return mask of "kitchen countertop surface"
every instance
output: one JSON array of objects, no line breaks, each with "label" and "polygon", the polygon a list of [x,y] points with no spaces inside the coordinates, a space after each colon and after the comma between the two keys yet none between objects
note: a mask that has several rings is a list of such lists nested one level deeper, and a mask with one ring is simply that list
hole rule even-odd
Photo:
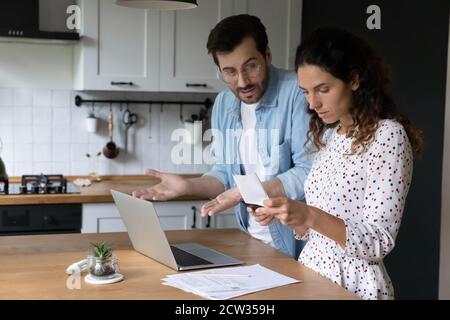
[{"label": "kitchen countertop surface", "polygon": [[[102,234],[75,234],[3,237],[0,242],[0,299],[122,299],[165,299],[169,300],[190,299],[201,299],[201,297],[162,284],[161,279],[175,271],[133,250],[128,235],[124,233],[104,233]],[[236,298],[257,300],[272,299],[282,300],[287,299],[305,300],[318,299],[359,299],[357,296],[280,252],[236,229],[169,231],[166,234],[170,243],[197,242],[241,260],[247,265],[259,264],[303,282],[258,292]],[[85,271],[78,277],[68,277],[64,271],[69,265],[86,257],[91,242],[106,241],[114,244],[114,254],[117,256],[121,273],[125,276],[125,280],[111,285],[91,285],[84,282]]]},{"label": "kitchen countertop surface", "polygon": [[[112,203],[113,199],[110,193],[111,188],[112,189],[129,194],[136,190],[152,186],[158,183],[159,179],[154,178],[144,175],[127,175],[122,176],[101,176],[101,181],[92,183],[89,187],[80,187],[80,194],[64,194],[42,195],[0,195],[0,205],[46,204],[82,203]],[[172,201],[188,201],[209,200],[205,198],[192,196],[183,196]],[[67,181],[73,181],[78,178],[89,178],[87,177],[81,177],[67,176]],[[14,177],[10,179],[10,183],[19,183],[20,178]],[[187,178],[199,177],[201,175],[181,175]]]}]

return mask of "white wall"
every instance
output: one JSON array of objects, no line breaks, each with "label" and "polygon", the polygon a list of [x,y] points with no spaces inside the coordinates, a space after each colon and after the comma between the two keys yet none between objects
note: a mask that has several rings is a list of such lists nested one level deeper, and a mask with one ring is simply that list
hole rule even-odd
[{"label": "white wall", "polygon": [[29,88],[73,89],[72,81],[73,75],[73,45],[61,44],[56,44],[16,43],[4,42],[0,39],[0,87]]},{"label": "white wall", "polygon": [[[96,153],[101,152],[108,139],[106,120],[109,112],[109,105],[98,105],[95,109],[96,115],[101,119],[98,133],[88,133],[85,128],[85,118],[92,107],[88,106],[76,107],[74,103],[74,96],[80,94],[85,99],[101,99],[168,100],[203,101],[212,95],[196,94],[176,94],[101,92],[82,93],[69,90],[0,87],[0,137],[3,142],[3,150],[1,156],[5,162],[8,174],[12,176],[45,173],[72,175],[86,175],[94,171],[100,174],[143,174],[146,168],[153,168],[169,172],[182,173],[201,173],[208,170],[208,165],[176,165],[171,159],[172,148],[179,143],[171,141],[172,130],[185,127],[180,120],[180,105],[152,105],[130,105],[131,111],[139,115],[139,123],[129,130],[129,153],[120,152],[118,159],[109,160],[102,155],[97,158]],[[114,111],[114,141],[121,149],[124,144],[124,126],[121,122],[124,108],[121,113],[117,104],[112,106]],[[190,118],[191,114],[199,112],[200,106],[183,106],[183,119]],[[86,157],[87,152],[94,156],[90,159]]]},{"label": "white wall", "polygon": [[[55,44],[55,42],[50,40],[31,40],[21,39],[20,41],[24,42],[28,41],[32,43],[17,43],[18,39],[6,38],[0,38],[0,87],[29,88],[40,88],[69,89],[73,88],[73,44]],[[68,32],[66,25],[66,10],[69,5],[75,2],[74,0],[40,0],[40,29],[44,31],[51,31]]]},{"label": "white wall", "polygon": [[443,171],[442,190],[441,226],[440,257],[439,295],[439,299],[450,299],[450,25],[449,28],[449,44],[448,51],[447,74],[446,106],[445,115],[444,147]]}]

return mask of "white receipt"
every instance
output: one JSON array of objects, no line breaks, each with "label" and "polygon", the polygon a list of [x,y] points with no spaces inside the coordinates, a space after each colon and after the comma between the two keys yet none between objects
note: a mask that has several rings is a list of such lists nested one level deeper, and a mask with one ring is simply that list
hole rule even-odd
[{"label": "white receipt", "polygon": [[263,206],[263,201],[269,198],[262,185],[258,177],[255,173],[247,175],[232,175],[238,187],[242,197],[245,203]]}]

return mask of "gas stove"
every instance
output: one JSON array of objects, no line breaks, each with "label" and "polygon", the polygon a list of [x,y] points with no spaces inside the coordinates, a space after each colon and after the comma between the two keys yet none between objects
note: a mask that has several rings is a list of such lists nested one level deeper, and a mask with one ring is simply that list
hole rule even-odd
[{"label": "gas stove", "polygon": [[11,183],[7,181],[3,181],[3,186],[0,185],[0,195],[27,195],[64,194],[81,193],[78,187],[72,183],[68,182],[63,175],[47,175],[41,174],[39,175],[23,175],[21,178],[21,183]]}]

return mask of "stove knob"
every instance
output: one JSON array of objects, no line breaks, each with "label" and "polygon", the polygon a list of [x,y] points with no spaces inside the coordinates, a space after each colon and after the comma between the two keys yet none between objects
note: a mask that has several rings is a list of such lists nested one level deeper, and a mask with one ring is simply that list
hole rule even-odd
[{"label": "stove knob", "polygon": [[54,189],[56,189],[56,193],[63,193],[63,187],[62,186],[58,186]]},{"label": "stove knob", "polygon": [[38,186],[32,186],[31,189],[31,193],[36,194],[38,194],[40,190],[40,187]]},{"label": "stove knob", "polygon": [[21,194],[26,194],[27,192],[27,187],[22,185],[19,187],[19,190]]}]

